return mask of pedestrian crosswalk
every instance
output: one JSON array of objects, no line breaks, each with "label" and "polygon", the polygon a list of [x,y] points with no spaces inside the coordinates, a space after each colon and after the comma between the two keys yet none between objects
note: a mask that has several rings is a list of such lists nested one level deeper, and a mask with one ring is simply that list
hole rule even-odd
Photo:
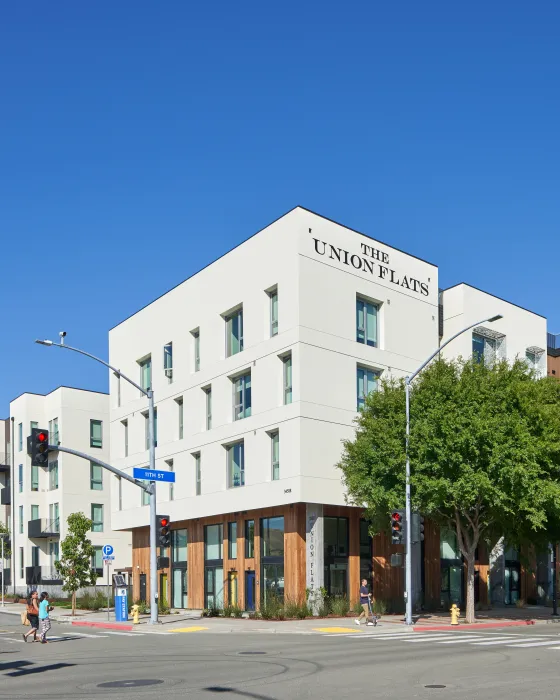
[{"label": "pedestrian crosswalk", "polygon": [[447,645],[457,645],[461,644],[484,648],[506,647],[511,648],[543,648],[555,651],[560,649],[560,634],[538,634],[532,635],[517,633],[485,632],[462,632],[458,631],[442,632],[408,632],[389,631],[372,633],[325,634],[321,636],[332,638],[342,638],[346,640],[353,640],[362,644],[380,642],[389,643],[394,642],[430,646],[434,644]]}]

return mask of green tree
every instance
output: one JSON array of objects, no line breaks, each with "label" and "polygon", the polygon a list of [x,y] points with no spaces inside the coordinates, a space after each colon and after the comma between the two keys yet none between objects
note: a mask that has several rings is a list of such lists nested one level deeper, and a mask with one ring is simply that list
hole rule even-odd
[{"label": "green tree", "polygon": [[79,511],[67,517],[68,533],[61,544],[61,557],[59,561],[55,562],[55,566],[63,581],[63,590],[72,594],[72,615],[75,615],[76,603],[76,593],[81,588],[95,583],[97,575],[91,564],[94,549],[91,542],[87,537],[87,533],[91,530],[92,521]]},{"label": "green tree", "polygon": [[[504,534],[511,542],[542,541],[556,536],[560,519],[560,383],[549,377],[537,380],[524,361],[496,363],[492,368],[475,362],[450,362],[440,359],[432,364],[417,378],[411,389],[411,429],[410,444],[412,499],[413,507],[443,526],[456,530],[460,550],[467,564],[467,621],[474,621],[475,551],[481,539],[492,542]],[[404,507],[405,473],[405,407],[404,384],[403,380],[382,382],[382,390],[371,394],[358,418],[355,439],[345,442],[340,464],[350,503],[364,507],[375,531],[388,527],[390,510]]]},{"label": "green tree", "polygon": [[8,537],[4,539],[4,560],[10,560],[11,556],[11,549],[8,543],[9,543],[10,539],[9,534],[10,536],[10,531],[8,526],[0,522],[0,533],[4,533],[8,535]]}]

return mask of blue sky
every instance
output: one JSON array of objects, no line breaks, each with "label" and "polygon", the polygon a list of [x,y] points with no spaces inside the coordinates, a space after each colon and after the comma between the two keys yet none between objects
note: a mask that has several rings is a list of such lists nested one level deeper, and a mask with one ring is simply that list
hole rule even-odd
[{"label": "blue sky", "polygon": [[46,392],[61,384],[106,389],[106,372],[81,357],[33,345],[34,337],[54,337],[65,328],[72,343],[107,357],[107,329],[298,203],[439,265],[441,287],[463,280],[549,317],[551,331],[560,332],[558,236],[560,220],[559,174],[560,150],[560,3],[547,0],[532,6],[524,2],[336,2],[148,2],[88,3],[31,1],[4,5],[0,34],[0,61],[3,66],[0,189],[1,273],[0,414],[8,415],[8,401],[24,391]]}]

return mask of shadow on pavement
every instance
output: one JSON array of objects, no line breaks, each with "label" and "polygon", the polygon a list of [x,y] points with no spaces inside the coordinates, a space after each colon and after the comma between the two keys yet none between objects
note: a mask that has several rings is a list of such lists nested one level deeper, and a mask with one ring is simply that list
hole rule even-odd
[{"label": "shadow on pavement", "polygon": [[61,663],[39,666],[35,666],[34,662],[19,660],[20,661],[15,660],[12,662],[0,663],[0,672],[4,671],[13,670],[3,675],[10,677],[18,677],[27,675],[36,674],[73,666],[76,664],[65,663]]},{"label": "shadow on pavement", "polygon": [[220,686],[212,686],[202,689],[208,692],[219,693],[229,693],[238,695],[256,700],[273,700],[270,696],[263,695],[240,690],[239,689]]}]

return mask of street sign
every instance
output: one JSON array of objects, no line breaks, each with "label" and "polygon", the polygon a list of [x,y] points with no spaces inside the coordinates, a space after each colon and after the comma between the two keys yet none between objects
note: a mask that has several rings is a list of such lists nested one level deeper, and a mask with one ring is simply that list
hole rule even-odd
[{"label": "street sign", "polygon": [[110,564],[114,561],[115,557],[116,556],[112,555],[110,556],[104,556],[103,559],[104,563],[109,564]]},{"label": "street sign", "polygon": [[142,468],[133,468],[133,477],[136,479],[159,482],[157,481],[175,483],[175,473],[168,471],[151,470]]},{"label": "street sign", "polygon": [[107,557],[113,555],[114,551],[114,549],[112,545],[107,544],[103,546],[102,551],[104,557],[107,556]]}]

